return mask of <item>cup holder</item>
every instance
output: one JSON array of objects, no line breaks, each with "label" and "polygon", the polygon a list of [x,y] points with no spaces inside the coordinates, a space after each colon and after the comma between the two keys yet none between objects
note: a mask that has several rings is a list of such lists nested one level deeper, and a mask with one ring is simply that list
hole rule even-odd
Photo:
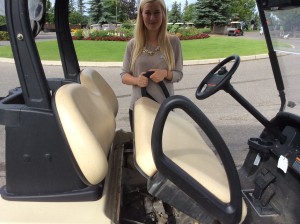
[{"label": "cup holder", "polygon": [[271,149],[272,145],[273,147],[273,142],[267,141],[265,141],[259,138],[250,138],[248,141],[248,145],[251,146],[256,149],[259,150]]}]

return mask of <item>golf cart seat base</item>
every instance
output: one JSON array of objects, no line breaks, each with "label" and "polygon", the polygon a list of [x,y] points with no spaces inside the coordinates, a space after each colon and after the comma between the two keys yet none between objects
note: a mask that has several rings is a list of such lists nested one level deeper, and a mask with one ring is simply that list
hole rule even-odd
[{"label": "golf cart seat base", "polygon": [[[227,176],[223,167],[214,153],[204,141],[193,124],[175,113],[171,111],[168,116],[164,129],[162,141],[164,153],[177,165],[213,194],[222,202],[227,203],[230,201],[230,194]],[[142,97],[135,103],[134,112],[134,119],[135,159],[139,170],[149,179],[148,183],[148,190],[155,192],[158,185],[149,186],[149,182],[151,184],[151,180],[156,174],[158,172],[153,159],[151,145],[151,139],[153,124],[160,105],[156,102],[146,97]],[[241,221],[243,221],[247,213],[246,205],[243,200],[242,207],[242,216]],[[172,205],[181,211],[187,207],[183,204],[177,203]],[[175,192],[178,192],[178,190],[172,192],[175,198],[176,197]]]},{"label": "golf cart seat base", "polygon": [[124,133],[121,131],[117,131],[115,135],[118,135],[118,147],[115,147],[111,150],[108,162],[108,172],[105,178],[105,181],[103,189],[102,197],[95,201],[67,202],[34,202],[24,201],[22,202],[8,201],[0,197],[0,209],[1,213],[0,218],[0,223],[25,223],[29,224],[44,223],[55,223],[74,224],[72,223],[84,224],[88,223],[93,224],[110,224],[114,223],[113,221],[119,218],[115,215],[119,212],[115,210],[116,205],[113,203],[118,203],[119,193],[117,189],[119,189],[119,183],[120,173],[114,170],[121,170],[121,164],[117,162],[121,157],[122,159],[123,152],[121,144],[128,141],[128,134]]},{"label": "golf cart seat base", "polygon": [[105,214],[106,195],[102,195],[102,198],[96,201],[74,202],[59,202],[55,203],[51,202],[22,202],[8,201],[0,197],[0,207],[1,211],[0,222],[3,223],[67,223],[100,223],[107,224],[112,222]]}]

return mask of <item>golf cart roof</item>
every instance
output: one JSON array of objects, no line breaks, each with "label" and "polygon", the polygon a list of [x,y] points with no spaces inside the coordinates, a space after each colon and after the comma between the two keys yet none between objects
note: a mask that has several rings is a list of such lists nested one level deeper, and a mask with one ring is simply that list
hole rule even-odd
[{"label": "golf cart roof", "polygon": [[291,8],[298,7],[300,6],[300,2],[297,0],[262,0],[262,5],[265,11],[266,10],[280,10],[287,9]]}]

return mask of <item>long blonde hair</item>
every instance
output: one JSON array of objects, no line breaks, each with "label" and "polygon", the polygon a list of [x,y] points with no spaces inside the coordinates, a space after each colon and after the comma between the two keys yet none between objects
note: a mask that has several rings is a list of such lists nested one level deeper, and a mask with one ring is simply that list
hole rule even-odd
[{"label": "long blonde hair", "polygon": [[145,45],[147,41],[146,30],[146,28],[143,21],[142,13],[143,7],[146,3],[159,2],[162,10],[162,22],[158,35],[158,45],[160,46],[160,50],[164,56],[166,62],[168,67],[168,70],[171,70],[175,68],[175,63],[174,54],[170,41],[168,37],[167,28],[167,20],[168,22],[167,11],[166,6],[164,0],[141,0],[140,4],[139,5],[137,19],[134,34],[135,41],[133,51],[131,57],[131,69],[133,72],[137,58],[142,52]]}]

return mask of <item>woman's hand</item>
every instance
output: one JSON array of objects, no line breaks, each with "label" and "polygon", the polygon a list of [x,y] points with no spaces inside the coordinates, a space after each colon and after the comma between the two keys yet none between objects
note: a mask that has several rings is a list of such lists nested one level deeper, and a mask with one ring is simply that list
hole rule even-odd
[{"label": "woman's hand", "polygon": [[148,71],[154,71],[154,72],[150,77],[150,79],[156,83],[160,83],[159,82],[164,80],[167,76],[168,74],[167,70],[163,69],[152,69]]},{"label": "woman's hand", "polygon": [[147,87],[148,85],[148,78],[144,76],[145,72],[141,73],[137,78],[137,86],[142,87]]}]

